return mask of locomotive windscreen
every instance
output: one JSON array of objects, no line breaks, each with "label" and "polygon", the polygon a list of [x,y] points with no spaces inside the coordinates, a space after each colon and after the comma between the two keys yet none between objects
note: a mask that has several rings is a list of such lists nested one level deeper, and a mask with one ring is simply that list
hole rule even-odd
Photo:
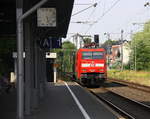
[{"label": "locomotive windscreen", "polygon": [[87,51],[89,52],[85,51],[87,52],[82,52],[82,59],[103,59],[104,55],[104,52],[94,51]]}]

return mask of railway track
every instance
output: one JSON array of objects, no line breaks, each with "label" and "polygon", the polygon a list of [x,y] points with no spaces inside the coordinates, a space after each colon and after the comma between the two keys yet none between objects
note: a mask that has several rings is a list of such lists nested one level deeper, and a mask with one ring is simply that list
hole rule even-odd
[{"label": "railway track", "polygon": [[[140,90],[145,92],[150,93],[150,86],[146,86],[134,83],[121,80],[114,79],[110,78],[108,78],[107,81],[109,82],[116,83],[121,85],[125,85],[129,87],[130,88]],[[70,78],[72,78],[72,72],[67,73],[69,72],[65,72],[66,76]]]},{"label": "railway track", "polygon": [[[104,86],[104,87],[97,88],[93,89],[89,88],[85,88],[87,89],[95,96],[100,100],[108,105],[121,115],[125,118],[128,119],[145,119],[150,117],[150,106],[147,105],[143,103],[126,97],[115,92],[110,90]],[[117,83],[119,85],[124,85],[131,88],[143,91],[144,92],[150,93],[149,89],[150,89],[149,87],[135,84],[134,83],[130,83],[116,80],[111,80],[109,79],[110,82]],[[70,73],[69,76],[70,78]]]},{"label": "railway track", "polygon": [[128,119],[145,119],[149,117],[150,117],[150,106],[148,106],[144,104],[128,98],[122,96],[116,93],[104,88],[99,88],[97,89],[88,89],[89,91],[99,99],[107,104],[111,107],[115,109],[114,110],[121,114],[123,116]]},{"label": "railway track", "polygon": [[110,79],[110,78],[106,81],[110,82],[117,83],[119,84],[129,86],[127,87],[131,88],[143,91],[149,93],[150,93],[150,87],[148,86],[146,86],[134,83],[121,80],[114,79]]}]

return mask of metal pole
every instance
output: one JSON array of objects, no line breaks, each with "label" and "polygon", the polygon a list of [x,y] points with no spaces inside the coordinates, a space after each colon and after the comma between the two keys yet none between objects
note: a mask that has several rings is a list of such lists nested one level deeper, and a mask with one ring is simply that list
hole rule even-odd
[{"label": "metal pole", "polygon": [[54,68],[54,83],[58,82],[57,81],[56,77],[56,73],[57,71],[56,66],[52,67]]},{"label": "metal pole", "polygon": [[[110,50],[110,48],[111,46],[109,42],[108,42],[107,51],[108,56],[107,60],[108,64],[108,69],[110,69],[110,57],[109,56],[111,48]],[[110,37],[110,33],[107,33],[108,41],[109,41],[110,39],[111,41]]]},{"label": "metal pole", "polygon": [[14,68],[15,80],[17,79],[17,60],[18,59],[14,58]]},{"label": "metal pole", "polygon": [[62,50],[61,54],[62,52],[61,59],[61,79],[62,81],[62,77],[63,67],[63,55],[64,55]]},{"label": "metal pole", "polygon": [[81,49],[82,43],[81,37],[79,39],[80,43],[80,47]]},{"label": "metal pole", "polygon": [[[107,59],[108,69],[110,66],[109,56],[110,52],[109,53],[110,50],[110,46],[111,46],[109,42],[108,41],[107,48]],[[107,41],[111,40],[110,37],[110,33],[105,33],[103,34],[107,36]]]},{"label": "metal pole", "polygon": [[43,0],[41,1],[34,6],[22,15],[20,19],[22,20],[29,16],[30,15],[43,5],[49,0]]},{"label": "metal pole", "polygon": [[17,25],[17,34],[18,32],[17,37],[18,40],[17,41],[18,46],[17,44],[18,49],[17,47],[18,51],[17,52],[18,56],[17,59],[18,67],[17,78],[18,78],[17,82],[18,88],[18,117],[19,119],[23,119],[24,109],[23,111],[24,107],[24,69],[23,54],[23,41],[22,37],[23,29],[23,24],[22,22],[18,22]]},{"label": "metal pole", "polygon": [[[130,65],[130,70],[131,70],[135,69],[133,67],[134,63],[133,65],[134,61],[131,60],[129,61]],[[132,38],[133,34],[133,31],[131,29],[130,37],[132,42],[133,36]],[[132,47],[132,43],[131,41],[131,45]]]},{"label": "metal pole", "polygon": [[18,101],[17,106],[17,118],[22,119],[25,117],[23,116],[24,114],[24,69],[23,54],[23,38],[22,40],[23,36],[23,25],[22,21],[19,20],[19,17],[22,16],[22,8],[17,8],[17,65],[18,63],[17,68],[18,68],[17,71],[18,71],[17,74],[17,103]]},{"label": "metal pole", "polygon": [[16,1],[18,6],[17,7],[17,12],[16,10],[17,14],[17,56],[18,54],[17,61],[18,67],[17,72],[18,70],[17,75],[17,103],[18,101],[17,106],[17,118],[19,119],[23,119],[24,117],[24,67],[23,52],[24,48],[23,33],[23,19],[24,19],[31,14],[38,8],[47,2],[49,0],[43,0],[35,5],[34,7],[29,10],[24,14],[23,15],[23,10],[22,8],[23,4],[23,0],[21,1],[18,0]]},{"label": "metal pole", "polygon": [[24,31],[25,36],[24,34],[25,38],[25,50],[26,54],[24,55],[26,55],[25,62],[25,82],[24,86],[25,90],[24,93],[25,91],[25,99],[24,104],[25,102],[25,109],[24,107],[25,111],[25,115],[30,115],[31,113],[31,100],[30,102],[31,98],[31,81],[32,83],[31,79],[32,81],[31,74],[32,76],[31,71],[31,65],[32,67],[31,62],[31,44],[30,44],[32,39],[31,38],[31,30],[30,23],[28,20],[28,23],[25,23],[25,29],[24,27],[25,33]]},{"label": "metal pole", "polygon": [[134,60],[135,58],[134,65],[135,65],[134,69],[136,72],[137,67],[136,69],[136,39],[134,39]]},{"label": "metal pole", "polygon": [[76,46],[78,49],[78,34],[75,34],[74,39],[75,37]]},{"label": "metal pole", "polygon": [[121,71],[123,71],[123,32],[125,31],[121,30]]}]

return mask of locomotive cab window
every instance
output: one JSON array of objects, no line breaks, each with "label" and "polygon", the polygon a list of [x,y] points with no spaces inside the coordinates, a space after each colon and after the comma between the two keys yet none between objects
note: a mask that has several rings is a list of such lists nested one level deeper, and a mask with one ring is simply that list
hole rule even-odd
[{"label": "locomotive cab window", "polygon": [[82,52],[82,59],[92,59],[92,52]]},{"label": "locomotive cab window", "polygon": [[95,52],[82,52],[82,59],[103,59],[104,53],[103,52],[95,51],[97,52],[93,51]]},{"label": "locomotive cab window", "polygon": [[104,53],[102,52],[93,52],[93,59],[103,59]]}]

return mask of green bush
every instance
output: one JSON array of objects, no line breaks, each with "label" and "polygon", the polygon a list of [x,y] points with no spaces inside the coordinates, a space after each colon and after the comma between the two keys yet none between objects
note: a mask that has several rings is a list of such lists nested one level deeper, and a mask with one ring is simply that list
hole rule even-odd
[{"label": "green bush", "polygon": [[146,71],[138,71],[126,70],[122,71],[116,70],[109,70],[108,73],[108,78],[113,78],[121,80],[125,80],[136,83],[150,86],[150,72]]}]

